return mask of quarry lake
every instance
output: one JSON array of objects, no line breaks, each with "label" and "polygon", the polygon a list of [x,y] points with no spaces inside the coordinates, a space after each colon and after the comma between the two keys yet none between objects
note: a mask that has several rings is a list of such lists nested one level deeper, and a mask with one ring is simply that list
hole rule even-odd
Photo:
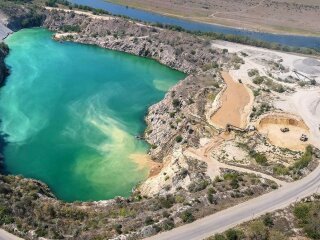
[{"label": "quarry lake", "polygon": [[52,32],[42,29],[26,29],[13,34],[6,41],[10,48],[10,53],[5,62],[10,68],[11,74],[7,79],[6,85],[0,90],[0,102],[1,130],[8,143],[4,150],[4,170],[8,173],[38,179],[49,185],[58,198],[67,201],[79,200],[84,201],[108,199],[118,196],[128,196],[135,185],[146,178],[149,168],[140,161],[138,156],[147,154],[148,146],[145,142],[137,140],[134,136],[141,134],[145,129],[144,117],[149,106],[161,100],[169,88],[186,76],[182,73],[168,68],[152,60],[123,53],[75,43],[62,43],[52,40]]}]

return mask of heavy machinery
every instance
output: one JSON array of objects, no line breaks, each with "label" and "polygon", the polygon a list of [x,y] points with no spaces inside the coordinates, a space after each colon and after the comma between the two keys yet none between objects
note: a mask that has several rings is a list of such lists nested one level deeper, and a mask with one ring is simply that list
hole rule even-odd
[{"label": "heavy machinery", "polygon": [[302,134],[300,138],[301,139],[299,140],[304,142],[308,141],[308,137],[304,134]]},{"label": "heavy machinery", "polygon": [[284,128],[279,129],[282,131],[280,132],[286,133],[284,132],[289,132],[289,128],[286,127]]},{"label": "heavy machinery", "polygon": [[240,128],[235,126],[231,124],[227,124],[226,126],[226,130],[227,132],[231,132],[232,130],[241,132],[245,132],[248,130]]}]

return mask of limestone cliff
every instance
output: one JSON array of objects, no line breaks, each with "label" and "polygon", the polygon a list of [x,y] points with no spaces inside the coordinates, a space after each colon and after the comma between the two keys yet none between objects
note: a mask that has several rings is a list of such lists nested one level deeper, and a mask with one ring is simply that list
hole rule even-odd
[{"label": "limestone cliff", "polygon": [[152,58],[170,67],[187,73],[200,72],[209,65],[217,61],[222,52],[211,49],[210,42],[193,35],[182,32],[178,32],[145,25],[125,19],[111,16],[107,17],[92,16],[59,10],[46,10],[46,19],[44,22],[44,27],[60,32],[67,32],[72,30],[73,34],[67,35],[62,39],[77,42],[96,45],[105,48],[122,51],[140,56]]}]

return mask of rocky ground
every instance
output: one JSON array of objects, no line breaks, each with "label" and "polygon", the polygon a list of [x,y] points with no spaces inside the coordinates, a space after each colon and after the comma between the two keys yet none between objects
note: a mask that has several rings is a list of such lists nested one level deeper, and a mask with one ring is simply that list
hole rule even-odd
[{"label": "rocky ground", "polygon": [[[264,61],[248,51],[233,51],[225,46],[215,45],[210,40],[186,33],[144,25],[130,20],[112,16],[100,16],[67,10],[47,8],[32,14],[26,10],[18,10],[18,17],[12,11],[6,12],[10,16],[8,25],[13,24],[18,28],[22,26],[20,20],[31,14],[33,19],[28,24],[36,24],[41,20],[41,26],[59,32],[54,37],[59,41],[73,41],[126,52],[140,56],[152,58],[171,67],[189,74],[187,78],[181,81],[168,92],[162,101],[150,107],[146,119],[148,127],[145,132],[145,139],[151,144],[150,155],[154,161],[162,164],[162,168],[154,171],[151,177],[139,186],[129,199],[117,198],[112,200],[89,203],[65,203],[55,199],[45,185],[36,181],[12,176],[0,176],[0,223],[3,228],[29,239],[34,239],[38,237],[76,239],[137,239],[149,236],[189,222],[277,188],[279,187],[272,179],[277,178],[284,182],[298,179],[309,173],[317,164],[320,152],[314,147],[308,147],[305,152],[286,149],[272,145],[266,136],[255,130],[256,125],[264,114],[272,113],[276,107],[273,103],[279,95],[292,93],[295,88],[287,83],[291,78],[297,86],[297,79],[277,72],[282,64],[272,61]],[[210,118],[221,105],[220,97],[226,86],[220,73],[221,70],[228,71],[236,82],[240,78],[255,98],[250,104],[250,113],[244,129],[230,129],[218,128],[210,124]],[[269,66],[272,76],[266,74],[261,66]],[[310,87],[311,83],[306,82],[303,87]],[[259,176],[262,171],[264,175]]]},{"label": "rocky ground", "polygon": [[9,51],[6,45],[0,42],[0,86],[2,86],[4,84],[6,76],[8,75],[9,71],[6,66],[4,62],[4,60],[7,55]]}]

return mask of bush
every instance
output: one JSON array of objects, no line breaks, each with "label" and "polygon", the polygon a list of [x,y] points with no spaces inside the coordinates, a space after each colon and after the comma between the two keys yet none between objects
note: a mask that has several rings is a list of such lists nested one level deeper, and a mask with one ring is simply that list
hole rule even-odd
[{"label": "bush", "polygon": [[264,79],[264,77],[258,76],[257,76],[253,79],[253,83],[259,85],[263,83]]},{"label": "bush", "polygon": [[294,214],[296,218],[297,218],[304,223],[308,221],[307,220],[310,210],[310,206],[308,204],[302,203],[300,204],[298,204],[294,209]]},{"label": "bush", "polygon": [[193,182],[188,186],[188,190],[191,192],[197,192],[205,189],[209,184],[209,182],[205,180],[199,180],[201,181]]},{"label": "bush", "polygon": [[258,220],[253,222],[252,222],[249,227],[249,235],[250,239],[255,239],[266,240],[268,239],[267,234],[268,236],[268,230],[267,228],[262,221]]},{"label": "bush", "polygon": [[173,220],[171,219],[165,219],[167,220],[163,221],[162,228],[163,226],[163,229],[167,231],[173,229],[175,225]]},{"label": "bush", "polygon": [[10,212],[9,209],[4,206],[0,205],[0,225],[5,224],[9,224],[13,222],[15,220],[10,216]]},{"label": "bush", "polygon": [[272,217],[270,214],[266,214],[263,219],[263,221],[264,225],[268,227],[272,227],[274,224]]},{"label": "bush", "polygon": [[177,143],[183,142],[182,141],[183,139],[181,135],[178,135],[175,139]]},{"label": "bush", "polygon": [[300,203],[294,207],[294,215],[299,221],[300,226],[302,227],[305,233],[309,238],[314,239],[320,239],[320,203],[318,200],[317,202],[305,203]]},{"label": "bush", "polygon": [[237,179],[232,179],[231,183],[230,184],[233,189],[238,189],[239,188],[239,184]]},{"label": "bush", "polygon": [[305,152],[299,160],[295,162],[294,167],[294,168],[300,170],[298,169],[302,169],[308,166],[312,159],[312,148],[310,145],[306,147],[306,151]]},{"label": "bush", "polygon": [[180,103],[179,99],[173,99],[172,103],[175,108],[179,107]]},{"label": "bush", "polygon": [[194,221],[195,219],[191,212],[188,210],[184,211],[180,216],[180,217],[183,221],[185,223],[190,223]]},{"label": "bush", "polygon": [[145,223],[146,226],[151,225],[155,222],[154,221],[149,215],[147,218],[146,216]]},{"label": "bush", "polygon": [[248,76],[251,77],[259,75],[259,71],[256,69],[252,69],[248,71]]},{"label": "bush", "polygon": [[217,234],[213,237],[209,238],[209,240],[226,240],[226,237],[224,235],[220,234]]},{"label": "bush", "polygon": [[277,175],[287,175],[289,173],[289,169],[283,165],[281,164],[279,164],[273,167],[273,173]]},{"label": "bush", "polygon": [[264,166],[268,165],[268,162],[266,156],[253,150],[249,152],[249,155],[260,165]]},{"label": "bush", "polygon": [[175,198],[171,195],[166,195],[168,196],[162,197],[159,198],[159,202],[162,208],[171,208],[175,202]]},{"label": "bush", "polygon": [[244,235],[242,231],[233,229],[228,229],[230,230],[226,231],[226,236],[228,240],[237,240],[244,239]]}]

